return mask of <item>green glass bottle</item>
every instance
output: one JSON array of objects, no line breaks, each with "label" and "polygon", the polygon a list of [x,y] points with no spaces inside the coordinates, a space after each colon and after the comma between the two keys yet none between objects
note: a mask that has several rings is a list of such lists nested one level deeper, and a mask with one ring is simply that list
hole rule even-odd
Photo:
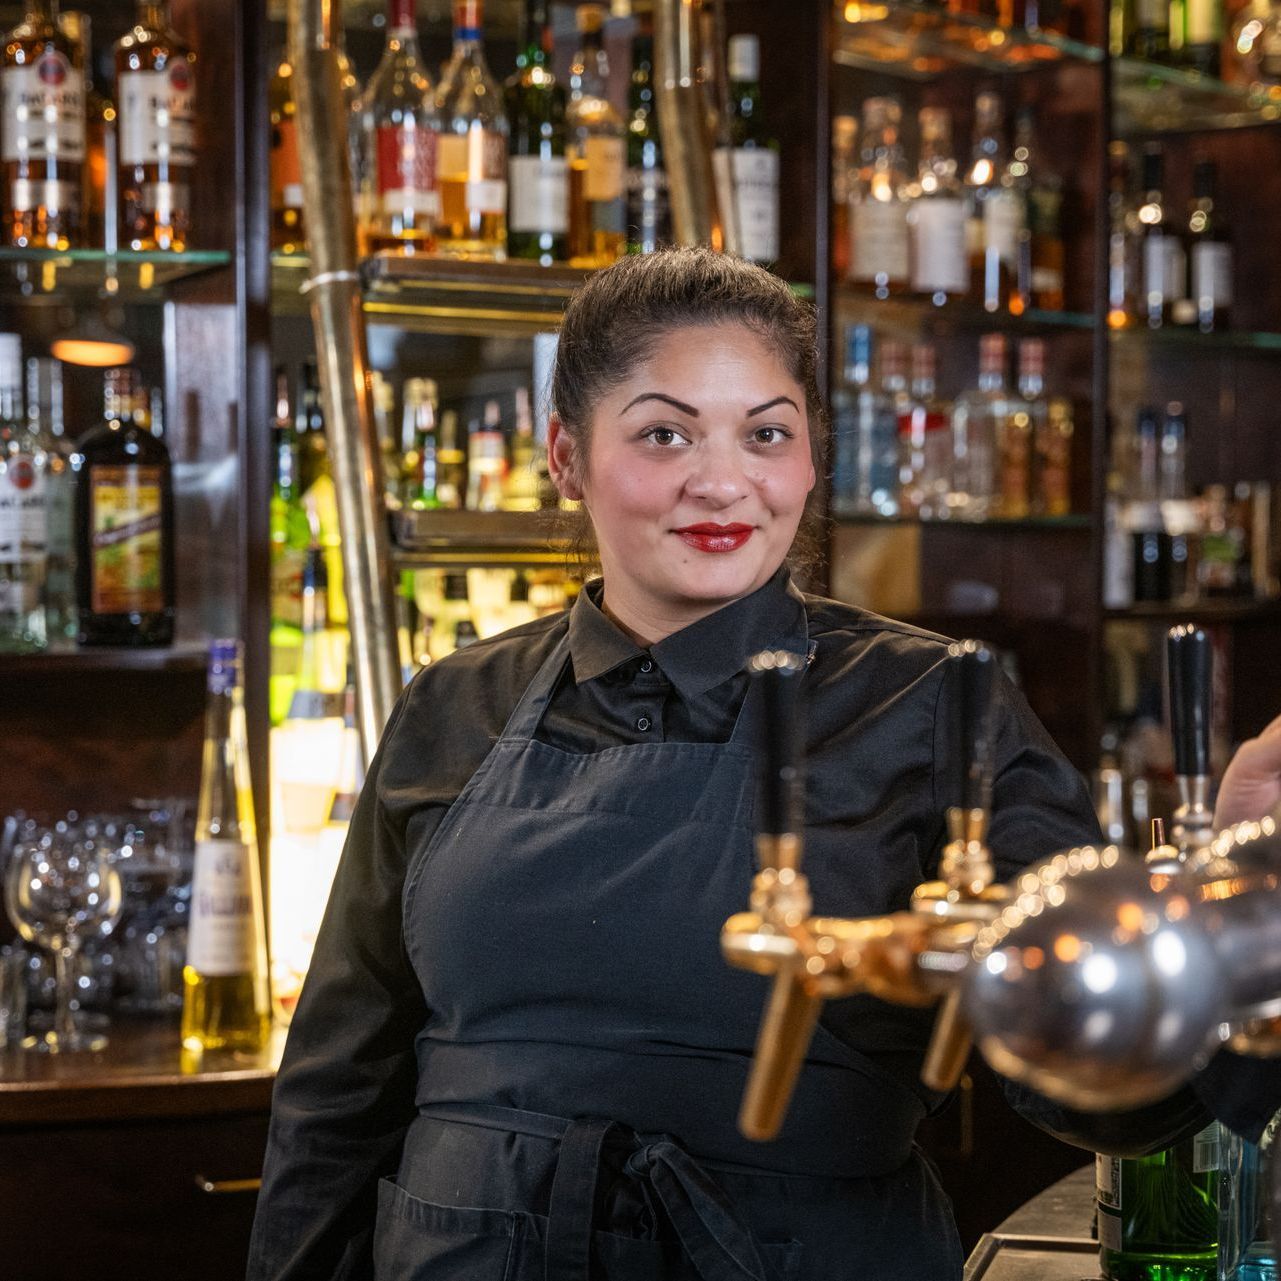
[{"label": "green glass bottle", "polygon": [[1100,1155],[1096,1159],[1096,1203],[1101,1275],[1109,1281],[1218,1281],[1219,1194],[1223,1131],[1216,1122],[1192,1137],[1167,1150],[1144,1158],[1122,1159]]},{"label": "green glass bottle", "polygon": [[653,80],[653,36],[644,32],[632,41],[633,67],[630,88],[630,111],[627,127],[627,153],[628,253],[649,253],[670,242],[672,238],[668,179],[664,165],[656,114]]}]

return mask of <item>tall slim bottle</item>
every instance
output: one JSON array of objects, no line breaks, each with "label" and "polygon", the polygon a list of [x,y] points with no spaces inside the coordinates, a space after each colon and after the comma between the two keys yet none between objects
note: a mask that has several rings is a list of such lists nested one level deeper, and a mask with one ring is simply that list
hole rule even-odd
[{"label": "tall slim bottle", "polygon": [[949,513],[960,519],[983,520],[992,513],[996,487],[997,441],[1009,399],[1006,383],[1007,340],[1003,334],[984,334],[980,339],[979,376],[977,386],[963,393],[954,404],[952,419],[953,461],[947,503]]},{"label": "tall slim bottle", "polygon": [[972,160],[964,178],[969,200],[966,240],[970,267],[970,291],[989,313],[1010,305],[1016,284],[1019,244],[1024,226],[1024,208],[1008,168],[1005,148],[1002,97],[986,90],[976,96]]},{"label": "tall slim bottle", "polygon": [[74,490],[77,455],[65,432],[62,364],[48,357],[33,357],[27,360],[27,417],[30,431],[44,444],[45,456],[46,566],[44,600],[47,636],[50,644],[64,644],[76,638],[74,561]]},{"label": "tall slim bottle", "polygon": [[551,36],[547,0],[526,0],[526,29],[524,50],[518,55],[516,72],[505,83],[509,131],[507,252],[509,257],[536,261],[545,266],[568,258],[568,175],[565,90],[551,71]]},{"label": "tall slim bottle", "polygon": [[851,194],[849,272],[850,282],[882,299],[907,289],[909,274],[909,234],[905,190],[907,183],[901,139],[901,104],[894,97],[874,97],[864,101],[861,132],[862,146],[858,169]]},{"label": "tall slim bottle", "polygon": [[57,0],[28,0],[22,23],[3,38],[3,105],[0,126],[0,157],[3,161],[6,242],[13,246],[63,249],[81,244],[83,165],[85,157],[85,108],[82,47],[61,28],[57,20]]},{"label": "tall slim bottle", "polygon": [[191,186],[196,160],[196,54],[172,29],[167,1],[139,0],[135,25],[114,45],[117,80],[120,222],[121,247],[137,250],[185,250],[191,230]]},{"label": "tall slim bottle", "polygon": [[1010,187],[1018,194],[1022,207],[1015,280],[1010,299],[1010,310],[1020,315],[1029,308],[1058,311],[1065,307],[1065,250],[1062,231],[1063,184],[1058,176],[1043,169],[1035,137],[1034,117],[1030,107],[1020,108],[1016,121],[1015,141],[1007,171]]},{"label": "tall slim bottle", "polygon": [[454,0],[454,51],[442,75],[436,103],[440,129],[437,162],[442,210],[437,232],[437,250],[442,256],[481,261],[498,261],[506,258],[507,176],[508,122],[501,93],[488,68],[482,45],[482,0]]},{"label": "tall slim bottle", "polygon": [[291,410],[288,373],[281,367],[277,371],[277,399],[273,435],[275,474],[270,509],[270,560],[271,592],[269,712],[273,725],[281,722],[287,713],[298,676],[302,622],[302,582],[304,562],[311,541],[307,515],[301,500],[297,435]]},{"label": "tall slim bottle", "polygon": [[669,189],[656,113],[653,79],[654,52],[652,35],[644,33],[632,40],[633,69],[631,78],[627,146],[627,211],[628,245],[630,252],[649,253],[670,242],[672,235]]},{"label": "tall slim bottle", "polygon": [[969,278],[966,244],[966,210],[952,144],[951,116],[946,109],[927,107],[919,112],[921,144],[917,179],[911,188],[908,217],[910,232],[911,288],[939,305],[966,294]]},{"label": "tall slim bottle", "polygon": [[1179,303],[1184,299],[1186,283],[1186,259],[1182,239],[1167,217],[1163,192],[1163,154],[1159,143],[1150,143],[1143,153],[1142,193],[1136,214],[1137,267],[1141,294],[1140,314],[1150,329],[1173,322]]},{"label": "tall slim bottle", "polygon": [[196,844],[181,1026],[183,1049],[198,1053],[209,1050],[259,1051],[266,1043],[271,1019],[263,906],[242,692],[240,642],[233,640],[215,640],[210,649],[205,734],[195,836]]},{"label": "tall slim bottle", "polygon": [[1222,206],[1215,198],[1216,168],[1213,160],[1204,159],[1197,162],[1194,169],[1194,189],[1188,227],[1188,248],[1190,296],[1196,312],[1196,322],[1203,333],[1228,326],[1233,299],[1234,264],[1232,238],[1222,216]]},{"label": "tall slim bottle", "polygon": [[[111,248],[116,242],[118,161],[117,154],[117,111],[114,103],[95,87],[95,66],[93,57],[92,22],[88,14],[79,10],[65,10],[60,14],[59,23],[68,36],[82,47],[84,72],[85,126],[85,156],[82,168],[81,243],[90,248]],[[108,240],[108,220],[112,238]]]},{"label": "tall slim bottle", "polygon": [[752,34],[738,34],[729,38],[727,64],[730,93],[729,147],[716,152],[722,192],[725,188],[727,173],[732,176],[734,214],[741,255],[756,262],[772,263],[779,257],[779,148],[766,127],[761,103],[759,38]]},{"label": "tall slim bottle", "polygon": [[27,651],[43,649],[48,641],[43,599],[47,562],[47,450],[39,433],[23,418],[21,406],[22,392],[21,340],[17,334],[0,334],[0,651]]}]

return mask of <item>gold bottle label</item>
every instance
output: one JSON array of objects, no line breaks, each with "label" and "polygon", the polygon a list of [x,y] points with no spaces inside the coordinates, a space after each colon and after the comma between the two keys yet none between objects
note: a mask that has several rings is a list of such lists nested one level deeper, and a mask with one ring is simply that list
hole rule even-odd
[{"label": "gold bottle label", "polygon": [[157,466],[94,466],[90,481],[91,610],[96,614],[151,613],[164,609],[162,573],[162,469]]}]

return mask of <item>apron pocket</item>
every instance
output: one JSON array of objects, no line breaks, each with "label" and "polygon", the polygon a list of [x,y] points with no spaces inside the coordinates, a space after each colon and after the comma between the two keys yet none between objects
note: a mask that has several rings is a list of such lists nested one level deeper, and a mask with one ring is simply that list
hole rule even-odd
[{"label": "apron pocket", "polygon": [[443,1206],[417,1199],[386,1177],[380,1180],[373,1246],[375,1281],[508,1281],[514,1239],[519,1231],[518,1214],[499,1210]]},{"label": "apron pocket", "polygon": [[[642,1239],[598,1231],[592,1233],[593,1263],[609,1281],[705,1281],[677,1239]],[[763,1243],[757,1245],[772,1281],[795,1281],[800,1275],[800,1263],[803,1246],[799,1241],[775,1244]]]}]

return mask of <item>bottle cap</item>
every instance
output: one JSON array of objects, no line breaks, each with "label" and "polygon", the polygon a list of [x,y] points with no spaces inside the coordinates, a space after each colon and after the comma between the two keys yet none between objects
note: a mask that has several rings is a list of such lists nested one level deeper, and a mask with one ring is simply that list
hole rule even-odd
[{"label": "bottle cap", "polygon": [[755,34],[745,33],[731,36],[728,41],[727,71],[729,80],[741,82],[753,82],[759,79],[759,39]]},{"label": "bottle cap", "polygon": [[448,600],[468,600],[467,576],[465,572],[451,572],[445,576],[444,593],[444,598]]},{"label": "bottle cap", "polygon": [[454,28],[456,33],[466,38],[480,38],[483,26],[483,0],[455,0],[454,9]]}]

